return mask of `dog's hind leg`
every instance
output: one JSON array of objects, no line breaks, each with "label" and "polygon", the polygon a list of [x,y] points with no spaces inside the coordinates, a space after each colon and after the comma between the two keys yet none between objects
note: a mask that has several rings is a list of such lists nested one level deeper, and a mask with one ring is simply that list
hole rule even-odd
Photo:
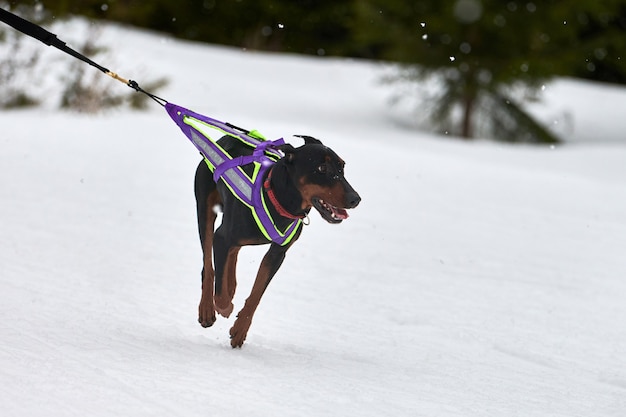
[{"label": "dog's hind leg", "polygon": [[198,321],[204,327],[209,327],[213,325],[216,320],[214,303],[213,298],[215,273],[213,268],[212,259],[214,232],[214,224],[217,216],[213,208],[217,205],[221,204],[221,200],[215,184],[212,180],[211,173],[203,160],[197,168],[195,182],[195,192],[197,207],[198,226],[203,255],[202,284],[202,294],[199,306],[199,316]]},{"label": "dog's hind leg", "polygon": [[243,308],[238,314],[235,322],[230,330],[231,346],[234,348],[242,346],[246,338],[254,314],[263,294],[273,277],[280,267],[285,257],[286,251],[291,244],[284,246],[272,243],[268,251],[263,258],[250,295],[246,300]]}]

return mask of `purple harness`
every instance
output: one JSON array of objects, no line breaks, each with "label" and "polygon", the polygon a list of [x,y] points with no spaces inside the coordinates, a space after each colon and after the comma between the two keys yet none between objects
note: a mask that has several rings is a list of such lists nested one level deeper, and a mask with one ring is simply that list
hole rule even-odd
[{"label": "purple harness", "polygon": [[[287,245],[295,236],[302,223],[302,218],[297,218],[283,230],[279,230],[268,211],[267,204],[263,195],[263,179],[266,173],[284,154],[276,147],[285,143],[282,138],[274,141],[267,140],[256,131],[247,132],[231,125],[191,111],[171,103],[166,103],[165,108],[169,115],[200,152],[213,173],[213,178],[215,182],[221,179],[234,195],[244,204],[250,208],[253,216],[260,230],[268,240],[281,245]],[[233,157],[218,145],[205,131],[215,130],[239,140],[248,146],[254,149],[252,155]],[[253,164],[253,172],[250,177],[241,167]]]}]

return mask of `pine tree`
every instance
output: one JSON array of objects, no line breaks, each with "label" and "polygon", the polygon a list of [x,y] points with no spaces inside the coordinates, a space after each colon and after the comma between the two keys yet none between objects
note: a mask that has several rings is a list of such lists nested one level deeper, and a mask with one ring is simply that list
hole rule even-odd
[{"label": "pine tree", "polygon": [[325,55],[342,55],[347,48],[349,32],[346,19],[351,15],[351,3],[332,0],[201,0],[155,0],[146,2],[123,0],[49,0],[44,3],[51,11],[61,15],[69,13],[122,22],[133,25],[170,33],[183,38],[254,49]]},{"label": "pine tree", "polygon": [[[557,138],[545,128],[528,116],[514,99],[512,92],[522,87],[531,93],[551,76],[572,73],[577,57],[575,48],[585,17],[595,15],[601,7],[594,1],[581,1],[576,5],[563,1],[545,1],[541,2],[484,0],[458,0],[450,2],[435,0],[408,1],[402,0],[355,0],[356,18],[353,27],[357,41],[371,54],[405,64],[401,75],[419,81],[434,74],[441,79],[442,85],[432,116],[445,128],[469,139],[473,136],[477,127],[474,121],[481,120],[482,134],[513,141],[557,142]],[[616,7],[610,0],[604,7],[610,11]],[[450,127],[455,122],[459,128]]]},{"label": "pine tree", "polygon": [[606,82],[626,84],[626,3],[622,0],[605,0],[601,2],[590,2],[583,7],[576,5],[578,25],[580,29],[577,41],[577,53],[573,63],[575,76]]}]

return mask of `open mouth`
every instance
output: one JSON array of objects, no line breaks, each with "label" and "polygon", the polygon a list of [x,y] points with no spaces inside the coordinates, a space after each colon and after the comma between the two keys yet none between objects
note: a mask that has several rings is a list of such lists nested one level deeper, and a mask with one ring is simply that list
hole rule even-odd
[{"label": "open mouth", "polygon": [[330,223],[339,223],[348,218],[349,216],[345,209],[336,207],[323,200],[319,198],[313,198],[312,203],[315,208],[326,221]]}]

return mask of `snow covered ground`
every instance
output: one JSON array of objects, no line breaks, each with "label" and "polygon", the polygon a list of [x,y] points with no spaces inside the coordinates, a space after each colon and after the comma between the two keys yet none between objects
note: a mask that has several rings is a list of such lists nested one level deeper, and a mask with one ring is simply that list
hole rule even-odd
[{"label": "snow covered ground", "polygon": [[[381,68],[369,62],[264,54],[176,41],[166,37],[112,26],[102,30],[103,41],[116,47],[106,65],[129,78],[168,76],[170,83],[160,94],[171,101],[217,118],[300,144],[291,134],[307,134],[321,138],[347,161],[346,174],[364,201],[341,226],[328,225],[316,214],[265,294],[243,349],[231,350],[227,333],[234,319],[219,318],[213,328],[203,329],[196,323],[200,288],[201,253],[196,232],[192,179],[199,156],[165,112],[156,105],[144,113],[116,111],[94,117],[43,109],[0,112],[0,408],[3,416],[495,416],[623,416],[626,411],[626,198],[625,89],[562,79],[547,85],[542,102],[530,108],[566,135],[569,144],[554,148],[503,145],[485,141],[466,143],[404,128],[407,114],[388,106],[389,87],[378,84]],[[248,294],[264,248],[243,248],[239,258],[236,311]],[[60,38],[71,41],[78,25],[55,27]],[[72,59],[33,41],[33,46],[61,60]],[[110,79],[111,89],[126,88]]]}]

